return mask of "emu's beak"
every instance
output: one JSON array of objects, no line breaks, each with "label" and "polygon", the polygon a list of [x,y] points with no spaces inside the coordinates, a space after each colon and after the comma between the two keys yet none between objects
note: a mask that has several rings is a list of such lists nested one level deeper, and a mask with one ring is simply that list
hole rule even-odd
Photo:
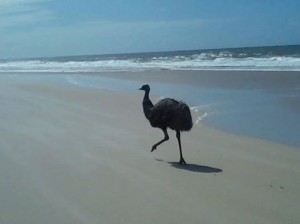
[{"label": "emu's beak", "polygon": [[138,90],[142,90],[142,87],[138,89]]}]

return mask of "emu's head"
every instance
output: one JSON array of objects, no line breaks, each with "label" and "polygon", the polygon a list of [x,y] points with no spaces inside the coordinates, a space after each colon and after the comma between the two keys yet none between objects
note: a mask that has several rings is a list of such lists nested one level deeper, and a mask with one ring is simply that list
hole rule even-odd
[{"label": "emu's head", "polygon": [[145,85],[144,85],[138,90],[143,90],[147,92],[151,91],[150,90],[150,86],[147,84]]}]

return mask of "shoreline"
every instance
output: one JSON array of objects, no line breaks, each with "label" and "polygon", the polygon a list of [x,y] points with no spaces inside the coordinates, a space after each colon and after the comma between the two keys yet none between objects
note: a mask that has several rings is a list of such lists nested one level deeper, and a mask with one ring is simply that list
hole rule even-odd
[{"label": "shoreline", "polygon": [[[199,85],[203,87],[233,88],[239,89],[242,88],[250,89],[259,88],[265,88],[269,89],[283,87],[298,87],[300,84],[300,71],[278,71],[244,70],[148,70],[144,71],[122,71],[100,72],[42,72],[37,71],[35,72],[26,71],[22,72],[6,72],[0,73],[0,75],[71,75],[94,76],[100,76],[115,79],[121,79],[137,81],[159,82],[168,83],[181,83],[193,85]],[[287,80],[282,79],[287,75],[289,76]],[[270,83],[270,78],[274,79]],[[259,80],[260,83],[254,83]],[[232,82],[234,79],[237,83]]]},{"label": "shoreline", "polygon": [[[199,100],[195,105],[196,99],[190,97],[194,94],[200,94],[215,95],[213,99],[209,103],[216,103],[213,101],[223,97],[225,101],[234,100],[236,104],[230,104],[232,105],[219,108],[209,113],[220,113],[220,110],[230,111],[232,107],[245,107],[245,111],[235,118],[231,117],[225,117],[215,123],[216,117],[212,118],[208,117],[204,121],[205,124],[216,129],[242,136],[247,136],[275,142],[286,145],[299,148],[300,144],[295,133],[299,132],[300,128],[300,107],[298,102],[300,102],[300,72],[276,72],[250,71],[246,72],[236,71],[161,71],[159,72],[154,71],[150,72],[122,73],[99,73],[98,75],[108,78],[135,81],[154,84],[160,95],[167,96],[177,96],[177,99],[182,100],[181,95],[187,99],[192,98],[191,105],[196,106],[207,103],[204,96],[200,96]],[[166,94],[160,89],[164,88],[158,84],[162,83],[178,85],[181,94],[177,94],[176,87],[172,88],[168,87],[170,93]],[[255,130],[255,124],[259,119],[264,122],[275,123],[270,126],[257,126]],[[245,128],[237,127],[229,127],[234,123],[239,120],[244,123]],[[243,121],[244,116],[248,116],[249,122]],[[259,104],[265,104],[266,109],[263,109]],[[251,109],[251,105],[256,108],[262,111]],[[196,88],[202,88],[203,91],[196,91]],[[241,95],[240,100],[235,96],[239,94]],[[275,132],[277,128],[280,135]],[[247,129],[254,125],[253,129]],[[246,105],[248,100],[250,105]],[[248,113],[253,113],[249,117]],[[226,99],[224,95],[228,95]],[[215,94],[218,92],[219,96]],[[209,112],[203,111],[207,114]],[[274,109],[268,109],[269,107]]]},{"label": "shoreline", "polygon": [[[16,73],[16,80],[21,80],[26,83],[44,83],[63,84],[82,88],[86,88],[123,91],[133,93],[143,84],[150,83],[153,88],[151,92],[156,98],[164,96],[166,97],[170,96],[176,99],[185,101],[192,107],[199,107],[198,110],[208,115],[204,118],[203,123],[208,126],[221,130],[243,136],[249,136],[274,141],[292,146],[299,147],[300,143],[296,135],[300,128],[300,108],[298,103],[300,99],[300,73],[272,72],[267,73],[261,72],[237,72],[195,71],[159,71],[161,72],[154,71],[150,72],[130,72],[108,73],[95,73],[91,74],[81,73],[64,74],[34,73],[22,74]],[[260,120],[264,122],[257,122]]]}]

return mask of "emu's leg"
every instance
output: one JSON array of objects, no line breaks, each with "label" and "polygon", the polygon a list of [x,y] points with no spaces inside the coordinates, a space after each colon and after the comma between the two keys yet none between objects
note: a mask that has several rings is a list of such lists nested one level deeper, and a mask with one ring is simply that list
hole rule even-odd
[{"label": "emu's leg", "polygon": [[186,163],[182,155],[181,141],[180,136],[180,131],[176,131],[176,136],[178,141],[180,153],[180,159],[179,164],[182,164],[180,165],[185,164],[186,164]]},{"label": "emu's leg", "polygon": [[164,139],[163,139],[152,146],[152,148],[151,152],[153,152],[156,148],[157,146],[166,141],[169,140],[169,135],[168,137],[167,129],[162,129],[162,130],[164,133]]}]

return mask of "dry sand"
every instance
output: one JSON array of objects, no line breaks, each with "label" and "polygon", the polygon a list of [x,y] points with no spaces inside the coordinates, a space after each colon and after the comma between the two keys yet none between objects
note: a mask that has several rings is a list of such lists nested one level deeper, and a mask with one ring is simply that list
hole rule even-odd
[{"label": "dry sand", "polygon": [[136,224],[149,223],[177,223],[268,224],[299,223],[300,219],[299,207],[300,197],[300,150],[271,142],[224,133],[201,125],[195,125],[192,131],[182,135],[183,153],[188,166],[178,166],[179,154],[175,133],[170,131],[170,140],[151,153],[151,146],[163,137],[161,130],[150,127],[142,112],[141,102],[143,97],[141,91],[135,94],[94,90],[50,84],[38,85],[29,84],[19,85],[8,83],[2,84],[0,90],[1,109],[0,136],[0,224],[32,224],[127,223]]}]

